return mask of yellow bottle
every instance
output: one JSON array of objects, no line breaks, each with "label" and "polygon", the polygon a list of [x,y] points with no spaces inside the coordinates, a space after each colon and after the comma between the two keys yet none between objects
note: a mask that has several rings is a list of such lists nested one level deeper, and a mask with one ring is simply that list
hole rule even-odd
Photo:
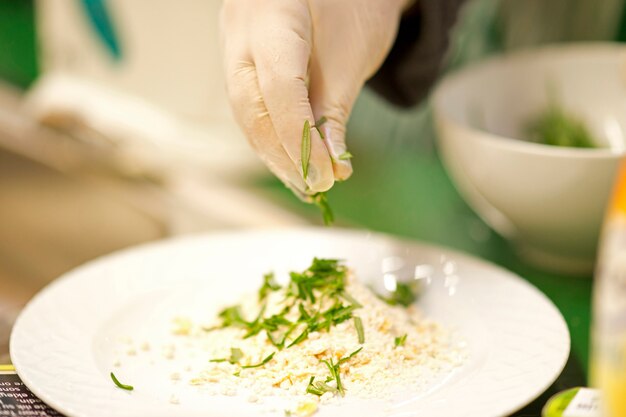
[{"label": "yellow bottle", "polygon": [[594,317],[592,332],[592,354],[590,372],[591,384],[601,389],[604,402],[604,416],[609,417],[626,417],[626,161],[619,175],[604,225],[595,282],[593,306]]}]

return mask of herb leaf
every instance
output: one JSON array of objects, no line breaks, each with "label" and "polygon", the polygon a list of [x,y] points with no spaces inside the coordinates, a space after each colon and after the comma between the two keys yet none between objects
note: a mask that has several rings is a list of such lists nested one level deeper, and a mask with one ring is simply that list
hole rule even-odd
[{"label": "herb leaf", "polygon": [[[340,370],[340,366],[344,363],[348,361],[357,354],[363,349],[363,346],[347,356],[340,359],[335,363],[332,357],[328,360],[321,360],[321,362],[325,364],[329,371],[330,375],[326,378],[326,382],[335,381],[336,385],[336,390],[341,396],[345,395],[345,389],[342,383],[341,379]],[[313,380],[314,379],[310,379],[310,386]],[[314,386],[314,388],[322,388],[318,386]],[[307,393],[309,390],[307,387]]]},{"label": "herb leaf", "polygon": [[321,139],[325,139],[325,136],[323,132],[320,128],[325,122],[326,124],[327,118],[324,116],[321,117],[321,118],[316,121],[314,126],[313,126],[317,131],[320,136]]},{"label": "herb leaf", "polygon": [[270,291],[275,291],[280,290],[281,286],[275,282],[273,273],[268,273],[263,276],[263,284],[259,291],[258,295],[259,301],[264,301]]},{"label": "herb leaf", "polygon": [[243,318],[241,312],[241,308],[238,304],[224,309],[220,312],[218,316],[222,319],[222,327],[227,327],[231,326],[240,327],[246,327],[247,323]]},{"label": "herb leaf", "polygon": [[340,155],[338,157],[339,160],[348,160],[352,158],[353,158],[353,156],[349,151],[345,151]]},{"label": "herb leaf", "polygon": [[406,342],[407,334],[404,334],[404,335],[397,337],[394,338],[394,343],[395,347],[404,346],[405,342]]},{"label": "herb leaf", "polygon": [[359,348],[346,357],[341,358],[338,362],[338,365],[340,365],[345,362],[349,360],[357,354],[364,348],[362,347]]},{"label": "herb leaf", "polygon": [[242,351],[240,349],[236,348],[231,348],[231,355],[229,359],[229,362],[232,364],[239,362],[240,359],[244,356]]},{"label": "herb leaf", "polygon": [[389,296],[385,297],[379,295],[379,298],[386,302],[388,304],[393,306],[397,305],[401,305],[407,307],[415,302],[417,299],[419,291],[417,284],[417,282],[408,283],[396,282],[396,290],[392,292]]},{"label": "herb leaf", "polygon": [[362,306],[357,300],[348,293],[344,291],[341,291],[339,295],[347,301],[351,303],[355,308],[361,308]]},{"label": "herb leaf", "polygon": [[309,383],[307,387],[306,392],[314,395],[321,396],[327,392],[334,392],[332,393],[338,392],[337,388],[333,387],[329,385],[325,382],[321,381],[314,382],[315,377],[311,376]]},{"label": "herb leaf", "polygon": [[276,352],[272,352],[272,353],[262,360],[260,363],[252,365],[248,365],[242,366],[243,369],[254,368],[260,367],[264,365],[271,360],[274,356]]},{"label": "herb leaf", "polygon": [[322,116],[315,122],[315,126],[320,127],[327,122],[327,118],[326,116]]},{"label": "herb leaf", "polygon": [[234,364],[238,363],[240,359],[244,356],[243,352],[240,349],[236,348],[231,348],[231,354],[230,358],[226,359],[226,358],[211,359],[210,362],[216,362],[216,363],[229,361],[227,362]]},{"label": "herb leaf", "polygon": [[322,213],[323,221],[326,226],[330,226],[334,221],[334,216],[331,208],[328,202],[327,196],[325,192],[320,192],[313,195],[312,198],[313,203],[319,208]]},{"label": "herb leaf", "polygon": [[575,115],[567,112],[556,103],[552,103],[546,110],[528,123],[526,130],[531,141],[548,145],[557,146],[585,148],[592,148],[596,147],[593,137],[584,122]]},{"label": "herb leaf", "polygon": [[[259,291],[259,297],[266,298],[269,291],[276,291],[282,288],[285,297],[283,301],[285,308],[269,317],[264,316],[266,305],[264,304],[253,321],[247,321],[243,316],[239,305],[228,307],[222,310],[219,315],[222,320],[221,328],[232,326],[247,330],[243,338],[248,338],[265,331],[268,340],[279,350],[291,347],[307,339],[311,332],[327,331],[333,326],[352,318],[355,310],[363,306],[346,291],[347,269],[339,260],[314,258],[309,268],[301,272],[290,272],[290,283],[284,289],[274,282],[272,274],[265,274],[263,285]],[[237,356],[244,356],[234,352],[230,358],[213,359],[212,362],[238,362]],[[298,317],[294,320],[287,319],[288,313]],[[294,331],[299,332],[295,338],[290,338]],[[288,338],[290,342],[286,345]]]},{"label": "herb leaf", "polygon": [[309,331],[308,328],[305,328],[303,332],[287,346],[287,348],[291,347],[307,339]]},{"label": "herb leaf", "polygon": [[134,387],[130,385],[124,384],[121,383],[114,374],[113,372],[110,372],[110,376],[113,381],[117,387],[118,387],[125,390],[130,391],[134,390]]},{"label": "herb leaf", "polygon": [[356,316],[353,318],[358,337],[358,343],[363,344],[365,340],[364,331],[362,321],[360,317]]},{"label": "herb leaf", "polygon": [[330,376],[325,381],[328,382],[334,380],[336,383],[337,391],[343,396],[345,390],[343,386],[341,381],[339,364],[334,363],[332,358],[329,360],[322,360],[321,362],[325,364],[329,370]]},{"label": "herb leaf", "polygon": [[311,153],[311,131],[310,122],[307,120],[305,120],[302,136],[301,151],[301,161],[302,167],[303,177],[306,181],[308,175],[308,171]]}]

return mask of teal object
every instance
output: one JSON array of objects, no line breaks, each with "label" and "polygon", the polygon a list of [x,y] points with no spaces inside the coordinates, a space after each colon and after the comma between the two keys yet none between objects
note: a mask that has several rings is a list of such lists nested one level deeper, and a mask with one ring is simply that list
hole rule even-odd
[{"label": "teal object", "polygon": [[83,7],[94,31],[103,45],[114,60],[119,62],[122,58],[122,52],[120,43],[112,20],[108,9],[106,0],[82,0]]}]

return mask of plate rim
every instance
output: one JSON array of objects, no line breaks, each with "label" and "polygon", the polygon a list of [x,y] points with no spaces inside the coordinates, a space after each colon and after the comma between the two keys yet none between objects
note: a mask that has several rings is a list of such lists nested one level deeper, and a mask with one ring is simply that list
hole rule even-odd
[{"label": "plate rim", "polygon": [[568,325],[559,309],[550,298],[535,286],[518,274],[492,262],[458,249],[391,234],[368,230],[336,227],[332,229],[310,226],[302,227],[275,227],[213,231],[187,234],[160,239],[121,249],[92,259],[60,275],[35,294],[24,306],[15,322],[11,332],[9,347],[11,360],[22,382],[39,398],[56,410],[69,416],[76,415],[71,406],[50,396],[32,381],[22,366],[20,354],[16,353],[14,347],[19,342],[17,338],[22,330],[22,323],[31,310],[55,288],[81,276],[81,271],[92,268],[99,263],[105,264],[111,260],[131,255],[135,252],[152,251],[158,248],[205,240],[215,240],[225,237],[231,238],[239,236],[243,237],[268,234],[287,236],[305,234],[313,234],[330,237],[339,236],[352,238],[359,237],[371,237],[377,240],[386,240],[419,250],[438,251],[463,262],[479,268],[486,268],[503,275],[523,286],[552,308],[567,337],[563,339],[564,344],[561,358],[552,375],[542,383],[536,385],[532,391],[529,389],[525,399],[503,411],[503,417],[521,409],[540,396],[562,373],[571,352],[571,336]]}]

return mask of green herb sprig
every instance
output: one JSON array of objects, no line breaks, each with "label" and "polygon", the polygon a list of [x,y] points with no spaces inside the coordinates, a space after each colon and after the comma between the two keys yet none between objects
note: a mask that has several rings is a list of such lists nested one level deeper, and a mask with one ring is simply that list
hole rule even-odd
[{"label": "green herb sprig", "polygon": [[255,368],[260,367],[264,365],[270,361],[274,356],[276,352],[273,352],[266,357],[259,363],[258,364],[241,366],[242,369]]},{"label": "green herb sprig", "polygon": [[361,318],[356,316],[354,318],[354,322],[357,333],[359,343],[362,344],[365,342],[364,330]]},{"label": "green herb sprig", "polygon": [[[340,359],[335,363],[332,357],[328,360],[321,360],[326,366],[329,371],[329,375],[324,382],[321,381],[315,382],[315,377],[311,377],[307,387],[306,392],[315,395],[320,396],[327,392],[339,393],[341,396],[345,395],[345,388],[343,385],[341,378],[341,365],[351,359],[363,349],[363,346],[353,352],[349,355]],[[336,388],[327,384],[332,381],[335,381]]]},{"label": "green herb sprig", "polygon": [[335,393],[338,392],[338,389],[329,385],[325,382],[321,381],[315,381],[315,376],[311,376],[307,387],[306,392],[317,396],[321,396],[327,392]]},{"label": "green herb sprig", "polygon": [[395,347],[405,346],[404,345],[406,341],[407,335],[408,334],[404,334],[404,335],[397,337],[394,338],[394,343]]},{"label": "green herb sprig", "polygon": [[348,160],[352,158],[353,158],[353,156],[349,151],[345,151],[340,155],[338,157],[339,160]]},{"label": "green herb sprig", "polygon": [[311,130],[310,123],[307,119],[304,124],[302,136],[301,149],[301,161],[303,176],[304,180],[306,180],[308,175],[308,171],[311,153]]},{"label": "green herb sprig", "polygon": [[323,221],[326,226],[332,225],[334,221],[334,215],[332,210],[329,204],[326,192],[319,192],[311,196],[313,202],[320,210],[322,214]]},{"label": "green herb sprig", "polygon": [[[303,177],[306,182],[308,176],[311,154],[312,143],[311,142],[311,126],[309,120],[305,120],[302,133],[301,146],[301,164]],[[311,195],[311,202],[317,206],[322,213],[323,221],[326,226],[331,225],[334,221],[334,216],[330,206],[325,192],[318,192],[318,193]],[[328,120],[324,115],[312,125],[318,132],[321,138],[326,139],[320,127]],[[340,160],[344,160],[352,158],[352,155],[347,151],[338,157]]]},{"label": "green herb sprig", "polygon": [[317,131],[321,139],[325,139],[325,136],[322,130],[320,129],[323,124],[327,122],[327,120],[326,116],[322,116],[321,118],[316,121],[314,126],[313,126]]},{"label": "green herb sprig", "polygon": [[526,126],[526,134],[532,142],[555,146],[585,148],[593,148],[597,146],[593,136],[584,122],[576,115],[568,112],[553,98],[547,108],[528,122]]},{"label": "green herb sprig", "polygon": [[258,297],[259,301],[264,301],[267,296],[270,292],[277,291],[282,287],[274,281],[274,277],[275,278],[273,273],[269,273],[264,275],[263,280],[263,285],[259,290]]},{"label": "green herb sprig", "polygon": [[[254,320],[246,320],[242,315],[240,306],[236,305],[225,308],[218,314],[222,321],[221,327],[238,327],[246,330],[244,338],[251,337],[261,332],[265,332],[270,342],[280,350],[294,346],[306,340],[311,332],[328,331],[333,326],[353,318],[354,311],[363,306],[346,291],[347,268],[336,259],[321,259],[315,258],[309,268],[301,272],[290,272],[290,283],[284,288],[285,296],[285,309],[266,318],[264,305]],[[269,291],[279,291],[282,287],[273,281],[273,274],[266,274],[263,278],[263,284],[259,292],[259,300],[264,301]],[[364,331],[360,318],[354,322],[358,335]],[[295,320],[289,320],[286,316],[295,311],[300,316]]]},{"label": "green herb sprig", "polygon": [[417,282],[405,283],[401,282],[397,282],[395,291],[391,292],[388,296],[384,296],[378,295],[379,298],[384,301],[388,304],[393,306],[400,305],[406,307],[414,303],[417,299],[419,295],[419,288]]},{"label": "green herb sprig", "polygon": [[120,382],[114,374],[113,372],[110,372],[110,376],[113,381],[117,387],[118,387],[125,390],[130,391],[134,390],[134,387],[131,385],[124,384]]},{"label": "green herb sprig", "polygon": [[236,348],[231,348],[231,354],[229,358],[227,358],[211,359],[210,362],[224,362],[228,361],[229,363],[234,364],[238,363],[243,357],[244,355],[242,351],[240,349]]}]

